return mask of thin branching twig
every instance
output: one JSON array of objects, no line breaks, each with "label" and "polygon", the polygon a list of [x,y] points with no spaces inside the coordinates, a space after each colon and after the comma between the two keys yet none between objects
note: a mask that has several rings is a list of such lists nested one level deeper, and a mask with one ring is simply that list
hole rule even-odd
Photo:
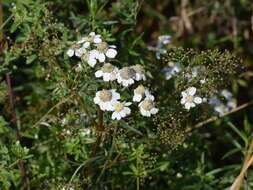
[{"label": "thin branching twig", "polygon": [[189,133],[204,126],[217,120],[232,114],[241,110],[253,104],[253,101],[247,103],[245,103],[228,112],[225,113],[220,116],[213,116],[209,118],[208,119],[198,123],[194,126],[185,130],[187,131],[185,132]]}]

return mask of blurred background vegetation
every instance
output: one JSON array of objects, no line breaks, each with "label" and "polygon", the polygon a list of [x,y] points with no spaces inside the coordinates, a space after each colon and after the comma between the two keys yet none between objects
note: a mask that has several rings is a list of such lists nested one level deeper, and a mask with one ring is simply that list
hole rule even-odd
[{"label": "blurred background vegetation", "polygon": [[[142,0],[138,1],[132,0],[70,0],[66,1],[58,0],[22,0],[18,1],[2,0],[3,18],[1,29],[3,36],[1,40],[0,93],[0,189],[41,189],[82,189],[84,182],[91,185],[85,185],[86,189],[136,189],[136,182],[140,183],[138,188],[142,189],[201,190],[225,189],[231,186],[240,172],[248,155],[252,156],[250,151],[252,136],[253,110],[251,106],[208,124],[197,130],[192,131],[191,135],[182,136],[176,131],[172,130],[170,144],[164,144],[159,142],[153,143],[139,136],[139,132],[126,125],[124,129],[115,132],[113,127],[107,129],[109,134],[116,133],[115,138],[109,138],[107,144],[113,144],[114,149],[120,150],[120,154],[115,155],[109,152],[114,150],[106,148],[96,157],[90,157],[89,146],[95,142],[93,138],[80,136],[78,125],[74,120],[78,117],[82,123],[84,119],[76,116],[75,101],[66,104],[66,113],[60,113],[58,103],[73,83],[60,83],[67,86],[55,93],[53,98],[51,93],[63,79],[72,75],[64,75],[54,65],[61,65],[64,71],[70,69],[70,63],[64,54],[71,40],[92,30],[100,32],[120,48],[122,64],[132,63],[147,62],[146,67],[152,70],[153,65],[161,62],[155,58],[154,52],[148,51],[148,46],[155,46],[160,35],[171,35],[172,41],[167,48],[177,47],[192,48],[202,51],[209,49],[229,50],[242,60],[242,71],[238,80],[233,81],[231,90],[237,99],[239,105],[253,101],[253,71],[253,0]],[[249,168],[243,176],[241,189],[253,189],[253,172]],[[9,102],[8,87],[6,81],[8,75],[11,79],[15,101],[16,122],[13,121],[13,106]],[[100,175],[95,175],[95,179],[85,178],[85,174],[91,164]],[[26,170],[26,176],[19,172],[23,164]],[[126,144],[131,142],[133,137],[135,141],[130,148],[126,148]],[[68,118],[70,123],[61,125],[63,118]],[[152,136],[152,125],[149,131],[141,132]],[[126,142],[122,142],[122,137],[128,138]],[[51,113],[50,108],[56,109]]]}]

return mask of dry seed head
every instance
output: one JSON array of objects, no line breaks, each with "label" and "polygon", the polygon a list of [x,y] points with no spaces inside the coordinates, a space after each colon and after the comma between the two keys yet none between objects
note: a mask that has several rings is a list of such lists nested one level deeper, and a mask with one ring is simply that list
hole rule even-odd
[{"label": "dry seed head", "polygon": [[136,93],[143,95],[145,92],[145,87],[143,85],[139,85],[136,89],[136,91],[135,89]]},{"label": "dry seed head", "polygon": [[125,67],[120,70],[120,75],[123,79],[127,80],[135,77],[135,70],[129,67]]},{"label": "dry seed head", "polygon": [[105,52],[108,48],[108,44],[106,42],[102,42],[97,45],[97,50],[101,52]]},{"label": "dry seed head", "polygon": [[102,90],[99,95],[99,98],[104,102],[110,101],[112,98],[112,93],[110,91],[106,90]]},{"label": "dry seed head", "polygon": [[107,63],[103,65],[101,69],[104,73],[110,73],[114,70],[114,66],[111,64],[109,63]]},{"label": "dry seed head", "polygon": [[132,67],[136,73],[140,73],[141,74],[145,72],[145,71],[142,65],[138,64],[133,66]]}]

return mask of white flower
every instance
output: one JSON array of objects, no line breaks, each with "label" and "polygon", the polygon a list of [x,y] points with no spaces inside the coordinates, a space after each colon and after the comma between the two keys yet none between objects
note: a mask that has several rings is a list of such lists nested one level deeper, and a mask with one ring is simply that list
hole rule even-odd
[{"label": "white flower", "polygon": [[139,64],[135,65],[130,67],[133,69],[134,69],[135,73],[135,80],[137,81],[144,80],[145,81],[146,80],[145,71],[143,67],[144,66],[142,66]]},{"label": "white flower", "polygon": [[[212,96],[214,97],[210,98],[209,103],[214,109],[214,111],[218,113],[220,115],[222,115],[230,111],[231,110],[236,108],[237,104],[237,102],[235,98],[233,98],[233,94],[229,91],[225,89],[220,92],[221,96],[224,97],[222,100],[222,98],[218,98],[217,96]],[[225,98],[225,101],[224,99]]]},{"label": "white flower", "polygon": [[67,54],[69,57],[73,57],[74,55],[78,57],[80,57],[87,52],[86,48],[82,47],[74,46],[73,47],[67,50]]},{"label": "white flower", "polygon": [[118,71],[118,68],[109,63],[105,63],[101,68],[101,69],[95,72],[95,76],[98,78],[103,77],[103,80],[106,81],[111,81],[116,80],[116,75]]},{"label": "white flower", "polygon": [[162,35],[158,37],[158,46],[161,46],[161,44],[166,45],[170,43],[171,41],[171,36],[169,35]]},{"label": "white flower", "polygon": [[169,66],[164,68],[163,71],[165,72],[165,76],[166,80],[169,80],[174,76],[181,71],[181,68],[179,64],[175,64],[174,62],[169,62]]},{"label": "white flower", "polygon": [[114,111],[112,115],[112,119],[115,120],[115,119],[120,120],[120,119],[125,117],[131,113],[131,109],[127,107],[131,105],[131,103],[130,102],[124,103],[126,102],[120,103],[122,102],[116,102],[114,105]]},{"label": "white flower", "polygon": [[140,110],[141,114],[142,115],[148,117],[149,117],[153,114],[155,114],[159,111],[157,110],[159,109],[155,108],[154,101],[154,97],[152,96],[147,96],[139,105]]},{"label": "white flower", "polygon": [[147,88],[146,89],[143,85],[139,85],[134,91],[133,101],[135,102],[139,102],[143,99],[145,95],[148,96],[152,96]]},{"label": "white flower", "polygon": [[196,88],[194,87],[189,87],[189,88],[182,92],[181,95],[182,95],[181,104],[184,104],[185,108],[185,109],[189,110],[191,108],[196,106],[196,104],[201,104],[202,102],[202,98],[197,96],[194,96],[196,92]]},{"label": "white flower", "polygon": [[94,67],[95,66],[97,62],[96,57],[97,54],[95,53],[97,53],[96,50],[92,50],[88,52],[89,53],[82,57],[82,59],[83,59],[92,67]]},{"label": "white flower", "polygon": [[100,109],[104,111],[113,111],[114,109],[114,104],[118,101],[116,100],[120,99],[120,94],[116,92],[115,88],[110,90],[103,90],[96,92],[96,95],[94,99],[94,103],[100,106]]},{"label": "white flower", "polygon": [[126,87],[131,85],[134,84],[134,80],[136,76],[136,73],[134,69],[130,67],[125,67],[121,69],[120,69],[118,73],[117,74],[117,81],[120,85],[121,84]]},{"label": "white flower", "polygon": [[204,66],[196,66],[192,68],[190,72],[191,73],[186,73],[185,77],[189,80],[190,80],[198,76],[198,75],[202,76],[201,75],[206,72],[206,67]]},{"label": "white flower", "polygon": [[111,58],[115,58],[117,54],[117,52],[115,48],[117,47],[113,45],[109,45],[105,42],[103,42],[96,44],[96,46],[97,47],[92,53],[93,57],[94,57],[100,62],[105,62],[106,57]]},{"label": "white flower", "polygon": [[232,99],[233,95],[231,92],[225,89],[221,91],[221,95],[224,97],[225,97],[226,100],[228,100]]},{"label": "white flower", "polygon": [[90,35],[81,38],[77,43],[78,44],[83,44],[83,46],[87,48],[90,47],[91,42],[92,43],[97,44],[97,43],[101,43],[102,41],[101,35],[96,34],[95,32],[91,32],[91,33],[88,34]]},{"label": "white flower", "polygon": [[89,36],[93,37],[92,38],[92,42],[96,44],[101,43],[102,42],[101,35],[95,34],[95,32],[91,32],[90,34],[89,32]]},{"label": "white flower", "polygon": [[71,48],[67,50],[67,54],[70,58],[71,57],[75,54],[75,49]]}]

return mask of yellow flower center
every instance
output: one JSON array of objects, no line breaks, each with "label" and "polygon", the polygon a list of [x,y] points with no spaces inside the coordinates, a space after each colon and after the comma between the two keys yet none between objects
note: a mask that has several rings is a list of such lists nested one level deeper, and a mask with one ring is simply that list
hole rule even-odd
[{"label": "yellow flower center", "polygon": [[124,107],[125,106],[121,103],[116,103],[114,106],[115,111],[118,112],[122,111]]},{"label": "yellow flower center", "polygon": [[124,68],[120,70],[120,74],[121,78],[125,79],[126,80],[127,80],[134,77],[135,76],[135,72],[134,69],[128,67],[124,67]]},{"label": "yellow flower center", "polygon": [[189,95],[186,97],[186,102],[193,102],[194,98],[193,96]]},{"label": "yellow flower center", "polygon": [[110,91],[106,90],[102,90],[99,95],[99,98],[104,102],[110,101],[112,98],[112,93]]},{"label": "yellow flower center", "polygon": [[146,110],[151,110],[153,108],[153,104],[152,100],[144,100],[142,104],[142,108]]}]

